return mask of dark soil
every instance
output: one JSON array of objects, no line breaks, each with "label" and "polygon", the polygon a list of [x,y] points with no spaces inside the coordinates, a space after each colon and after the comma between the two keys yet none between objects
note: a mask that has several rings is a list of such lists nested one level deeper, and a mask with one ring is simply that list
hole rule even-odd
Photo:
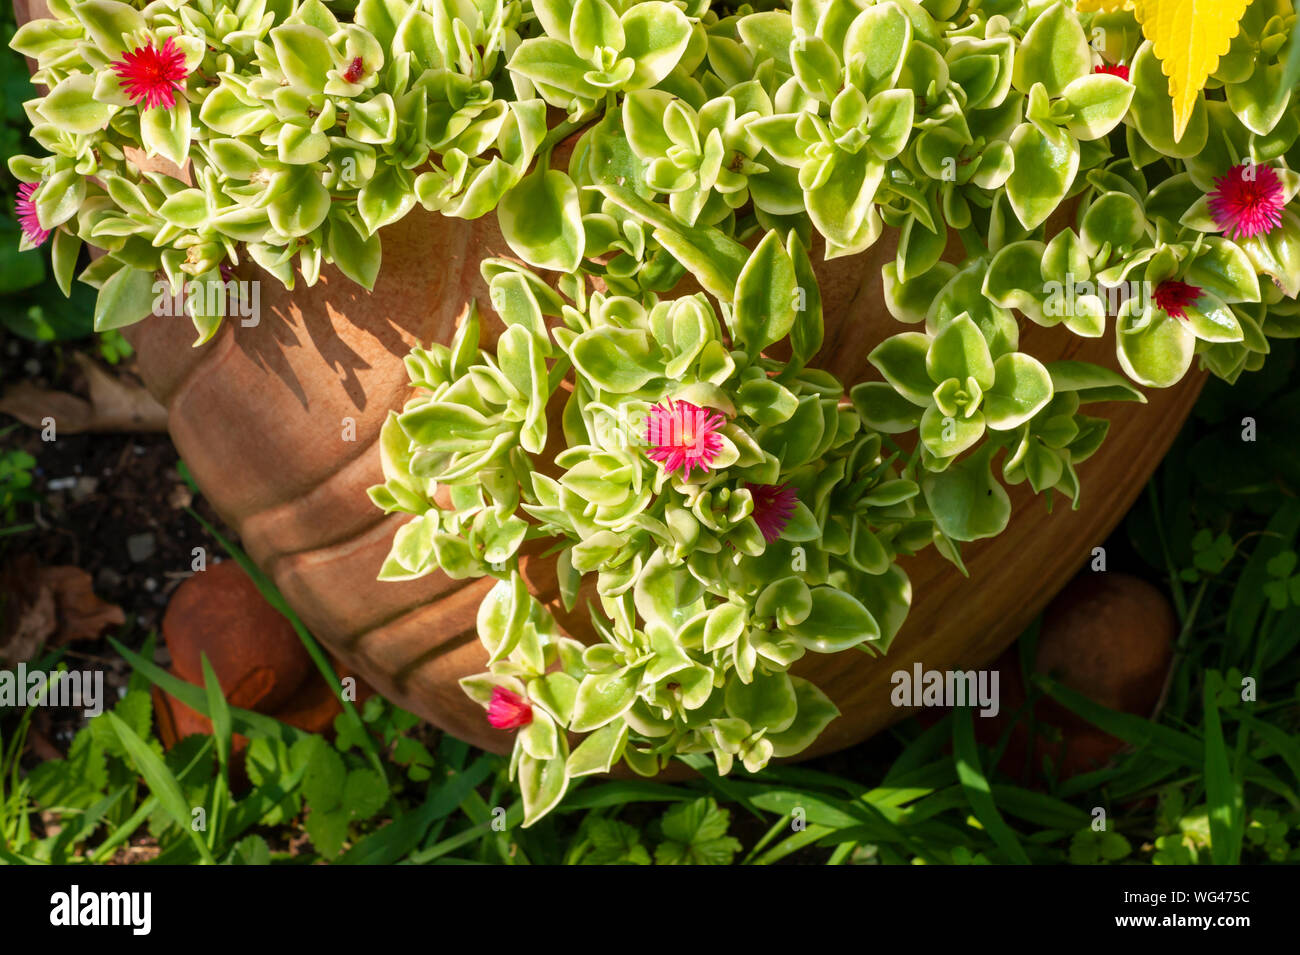
[{"label": "dark soil", "polygon": [[[8,540],[8,549],[33,553],[43,565],[75,565],[92,574],[97,595],[122,607],[145,630],[157,628],[171,591],[191,572],[193,547],[203,547],[209,557],[222,554],[218,545],[184,508],[194,505],[209,521],[215,518],[201,500],[195,502],[176,468],[177,456],[167,435],[70,435],[46,444],[35,435],[28,435],[20,446],[37,458],[33,487],[45,500],[33,504],[32,518],[38,527]],[[63,487],[69,477],[77,482],[70,488]]]},{"label": "dark soil", "polygon": [[[0,561],[30,553],[42,566],[71,565],[87,571],[93,578],[96,596],[120,606],[135,622],[139,637],[159,626],[170,592],[192,572],[193,548],[203,547],[208,561],[223,556],[221,548],[185,508],[192,507],[219,528],[221,524],[203,499],[194,497],[177,468],[179,458],[167,434],[69,434],[45,443],[38,431],[21,425],[4,437],[4,449],[23,449],[36,459],[31,489],[38,500],[19,504],[18,523],[35,525],[30,530],[1,539]],[[34,380],[46,387],[72,391],[77,387],[64,347],[0,335],[0,381]],[[130,373],[129,361],[114,371]],[[0,428],[14,420],[0,415]]]}]

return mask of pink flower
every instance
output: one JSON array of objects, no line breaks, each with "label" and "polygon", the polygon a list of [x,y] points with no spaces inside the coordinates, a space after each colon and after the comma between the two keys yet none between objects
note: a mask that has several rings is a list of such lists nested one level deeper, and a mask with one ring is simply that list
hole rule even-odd
[{"label": "pink flower", "polygon": [[40,185],[35,183],[21,183],[18,188],[15,211],[23,234],[33,246],[38,246],[44,243],[49,237],[50,233],[41,226],[36,210],[34,196]]},{"label": "pink flower", "polygon": [[1155,290],[1153,296],[1155,304],[1173,318],[1186,319],[1186,308],[1195,304],[1202,293],[1202,289],[1178,280],[1170,280],[1162,281]]},{"label": "pink flower", "polygon": [[718,431],[724,422],[723,417],[685,401],[670,401],[664,405],[654,405],[650,409],[647,421],[646,443],[649,447],[647,454],[651,459],[662,464],[669,475],[680,468],[686,478],[694,467],[706,472],[722,449],[722,438]]},{"label": "pink flower", "polygon": [[771,544],[780,537],[794,511],[798,498],[796,489],[787,485],[756,485],[747,483],[746,488],[750,491],[754,501],[752,516],[759,527],[766,541]]},{"label": "pink flower", "polygon": [[533,716],[531,705],[518,694],[498,685],[493,688],[492,694],[487,713],[487,719],[491,726],[498,729],[512,729],[521,727],[531,723]]},{"label": "pink flower", "polygon": [[1117,76],[1126,82],[1130,81],[1130,70],[1128,66],[1121,64],[1110,65],[1104,64],[1096,67],[1093,72],[1096,74],[1105,74]]},{"label": "pink flower", "polygon": [[175,93],[183,91],[183,85],[189,74],[185,69],[183,53],[169,36],[160,49],[155,49],[152,40],[146,46],[124,54],[121,60],[110,65],[120,79],[124,92],[137,104],[143,103],[145,109],[161,106],[172,108],[175,104]]},{"label": "pink flower", "polygon": [[1215,180],[1216,189],[1209,196],[1209,209],[1220,228],[1232,239],[1248,238],[1270,232],[1281,223],[1284,203],[1284,189],[1276,170],[1269,166],[1253,164],[1239,164]]}]

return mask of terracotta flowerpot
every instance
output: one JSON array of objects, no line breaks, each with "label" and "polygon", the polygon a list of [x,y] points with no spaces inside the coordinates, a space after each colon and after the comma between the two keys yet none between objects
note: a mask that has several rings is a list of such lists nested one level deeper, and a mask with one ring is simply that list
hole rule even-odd
[{"label": "terracotta flowerpot", "polygon": [[[413,582],[383,583],[374,580],[403,516],[382,517],[364,493],[381,478],[376,442],[383,419],[410,396],[401,357],[416,343],[449,342],[471,299],[477,299],[487,328],[494,320],[477,266],[483,256],[509,254],[491,216],[469,223],[415,211],[384,232],[384,261],[374,293],[367,293],[329,269],[316,287],[288,293],[269,277],[261,285],[261,322],[248,329],[230,321],[210,344],[192,350],[193,330],[184,318],[150,318],[128,330],[148,386],[170,409],[170,430],[178,449],[203,491],[318,638],[386,696],[475,745],[504,752],[511,735],[488,727],[481,709],[464,697],[455,680],[484,667],[486,656],[475,637],[475,609],[493,581],[453,581],[438,573]],[[932,550],[903,562],[915,589],[912,613],[889,654],[882,661],[855,654],[808,655],[795,670],[819,683],[843,712],[810,751],[823,753],[862,740],[904,714],[890,704],[889,674],[918,660],[928,669],[980,666],[996,656],[1084,562],[1122,516],[1158,462],[1194,401],[1202,379],[1194,375],[1175,389],[1150,395],[1150,404],[1104,406],[1113,426],[1103,448],[1081,467],[1085,502],[1076,513],[1060,502],[1051,514],[1022,487],[1010,489],[1015,509],[1011,524],[999,538],[967,546],[968,580]],[[817,363],[852,383],[872,376],[866,357],[873,345],[899,328],[882,306],[879,267],[893,255],[892,236],[862,256],[830,263],[821,276],[827,306],[827,340]],[[1022,348],[1045,361],[1068,357],[1115,365],[1112,339],[1089,341],[1025,322]],[[534,591],[564,620],[551,562],[528,561],[523,570]],[[256,270],[241,265],[238,278],[257,280]]]},{"label": "terracotta flowerpot", "polygon": [[[478,265],[488,255],[510,255],[492,214],[468,223],[417,209],[383,232],[383,264],[372,294],[326,267],[317,286],[288,292],[248,263],[236,267],[236,279],[261,280],[261,321],[251,328],[229,320],[210,343],[195,350],[189,319],[152,317],[127,330],[148,387],[168,408],[173,441],[206,496],[318,638],[384,695],[466,741],[498,752],[509,749],[511,733],[493,730],[456,684],[459,677],[483,669],[487,658],[475,635],[475,610],[493,580],[453,581],[438,573],[411,583],[379,583],[375,578],[403,516],[381,516],[364,491],[382,479],[376,440],[389,409],[399,409],[410,394],[402,359],[412,345],[449,341],[472,299],[477,299],[489,334],[500,332]],[[827,752],[860,741],[905,714],[890,704],[890,673],[920,660],[927,669],[980,666],[997,656],[1079,567],[1123,515],[1173,439],[1203,380],[1195,373],[1174,389],[1150,395],[1150,404],[1099,406],[1113,426],[1101,450],[1080,468],[1085,500],[1077,513],[1058,501],[1052,514],[1022,486],[1011,490],[1015,516],[1002,536],[966,547],[967,580],[932,550],[902,564],[913,581],[914,604],[908,621],[886,658],[874,661],[863,654],[807,655],[794,670],[819,684],[843,711],[808,753]],[[880,266],[894,256],[895,235],[887,233],[867,254],[826,263],[819,271],[827,315],[825,346],[815,362],[850,384],[876,376],[866,357],[877,342],[901,329],[882,304]],[[1116,367],[1112,337],[1089,341],[1022,321],[1022,349],[1043,360],[1082,359]],[[533,589],[564,620],[552,562],[530,561],[522,568]]]}]

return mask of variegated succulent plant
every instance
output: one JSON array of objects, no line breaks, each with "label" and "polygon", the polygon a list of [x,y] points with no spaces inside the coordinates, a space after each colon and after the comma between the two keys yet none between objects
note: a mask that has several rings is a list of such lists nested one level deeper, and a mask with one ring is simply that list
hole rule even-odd
[{"label": "variegated succulent plant", "polygon": [[[212,0],[49,0],[53,18],[23,26],[12,45],[36,59],[46,94],[26,104],[45,156],[16,158],[28,242],[53,234],[56,273],[67,288],[83,240],[108,251],[81,277],[100,287],[102,328],[146,314],[157,272],[178,289],[246,256],[287,284],[315,281],[326,262],[368,287],[380,268],[380,231],[419,204],[452,217],[496,216],[516,259],[481,263],[506,334],[486,350],[473,312],[452,343],[414,350],[406,362],[417,396],[384,427],[378,506],[415,515],[396,536],[385,578],[495,576],[477,620],[491,669],[463,682],[492,725],[516,731],[514,763],[531,823],[556,804],[573,778],[625,764],[651,775],[676,755],[711,754],[721,772],[801,751],[836,714],[832,700],[788,670],[805,652],[885,651],[905,618],[912,593],[896,558],[932,545],[960,566],[960,544],[1000,533],[1010,516],[1004,481],[1079,502],[1077,465],[1100,446],[1107,423],[1079,409],[1177,383],[1196,359],[1229,381],[1264,362],[1269,338],[1300,336],[1300,101],[1288,66],[1297,18],[1292,0],[1255,0],[1178,135],[1162,66],[1130,12],[1089,12],[1052,0],[804,0],[733,6],[698,0]],[[814,261],[866,251],[887,227],[899,231],[898,253],[883,271],[886,307],[903,328],[870,353],[881,380],[846,385],[814,366],[824,331]],[[1019,349],[1022,320],[1096,338],[1113,328],[1122,374],[1081,362],[1045,363]],[[599,641],[587,647],[565,635],[519,573],[523,553],[557,555],[564,604],[590,616]],[[135,167],[133,149],[185,166],[187,182]],[[202,342],[222,316],[194,313]],[[968,254],[956,265],[942,256],[955,235]],[[566,165],[551,159],[566,138],[578,140]],[[687,276],[701,292],[673,294]]]}]

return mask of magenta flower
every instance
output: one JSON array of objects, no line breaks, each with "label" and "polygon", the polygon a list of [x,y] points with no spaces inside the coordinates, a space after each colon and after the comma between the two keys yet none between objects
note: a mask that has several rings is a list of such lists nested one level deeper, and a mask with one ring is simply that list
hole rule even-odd
[{"label": "magenta flower", "polygon": [[352,60],[343,75],[343,79],[350,83],[357,83],[365,74],[364,64],[362,58],[358,56]]},{"label": "magenta flower", "polygon": [[1126,82],[1130,81],[1130,70],[1128,66],[1121,64],[1112,65],[1105,64],[1095,67],[1094,74],[1105,74],[1117,76]]},{"label": "magenta flower", "polygon": [[1276,170],[1269,166],[1253,164],[1239,164],[1215,180],[1216,189],[1209,196],[1209,209],[1219,227],[1232,239],[1249,238],[1270,232],[1281,224],[1284,201],[1284,189]]},{"label": "magenta flower", "polygon": [[1202,289],[1178,280],[1171,280],[1162,281],[1156,288],[1153,296],[1155,304],[1173,318],[1186,319],[1186,308],[1194,305],[1202,293]]},{"label": "magenta flower", "polygon": [[143,103],[144,110],[158,106],[175,107],[175,93],[183,91],[183,85],[189,74],[184,66],[184,54],[169,36],[160,49],[156,49],[151,40],[146,46],[124,54],[121,60],[111,64],[111,68],[118,76],[124,91],[137,105]]},{"label": "magenta flower", "polygon": [[22,233],[33,246],[38,246],[44,243],[49,237],[50,233],[41,226],[37,213],[34,197],[40,184],[32,183],[21,183],[18,188],[15,211]]},{"label": "magenta flower", "polygon": [[491,726],[498,729],[512,729],[521,727],[531,723],[533,716],[531,705],[520,695],[498,685],[493,688],[492,694],[487,713],[487,719]]},{"label": "magenta flower", "polygon": [[746,483],[746,487],[751,493],[754,503],[752,516],[768,543],[772,543],[780,537],[795,509],[798,498],[796,489],[786,484],[778,485],[759,485]]},{"label": "magenta flower", "polygon": [[719,432],[724,421],[723,417],[685,401],[670,401],[664,405],[655,405],[650,408],[647,423],[646,443],[649,447],[647,454],[651,459],[662,464],[668,474],[680,469],[687,478],[694,467],[705,473],[722,449],[722,437]]}]

